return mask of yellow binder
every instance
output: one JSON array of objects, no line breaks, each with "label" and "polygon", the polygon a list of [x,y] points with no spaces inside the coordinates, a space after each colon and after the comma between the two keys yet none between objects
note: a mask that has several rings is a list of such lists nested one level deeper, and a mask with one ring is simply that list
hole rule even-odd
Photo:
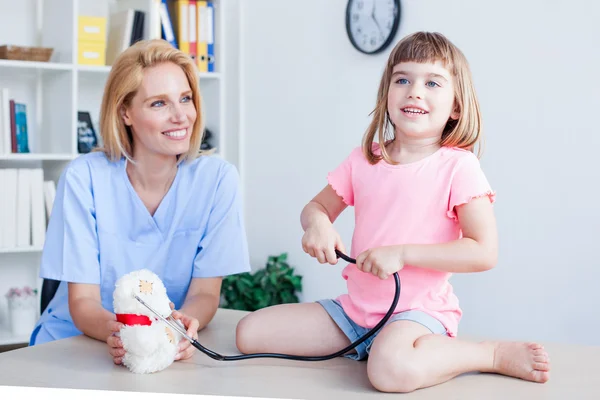
[{"label": "yellow binder", "polygon": [[196,38],[197,42],[197,63],[199,72],[208,72],[208,34],[207,30],[208,28],[207,19],[208,15],[207,2],[206,0],[197,0],[197,34]]},{"label": "yellow binder", "polygon": [[169,3],[170,13],[172,17],[177,41],[179,49],[187,54],[190,54],[189,33],[189,4],[188,0],[176,0]]}]

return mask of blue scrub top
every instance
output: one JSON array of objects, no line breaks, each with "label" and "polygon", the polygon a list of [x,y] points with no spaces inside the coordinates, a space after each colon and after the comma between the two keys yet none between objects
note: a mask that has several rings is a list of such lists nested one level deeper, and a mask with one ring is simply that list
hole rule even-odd
[{"label": "blue scrub top", "polygon": [[68,282],[100,285],[101,299],[104,308],[113,312],[113,292],[116,280],[126,273],[143,268],[152,270],[163,280],[169,297],[178,310],[182,305],[192,278],[220,277],[251,270],[250,266],[239,189],[239,178],[236,168],[219,157],[203,156],[190,162],[180,164],[174,181],[153,216],[149,212],[133,188],[126,173],[126,159],[111,163],[102,152],[93,152],[81,156],[69,163],[59,179],[54,205],[49,223],[41,261],[40,277],[61,281],[56,294],[40,318],[31,336],[30,346],[81,334],[72,321],[68,304]]}]

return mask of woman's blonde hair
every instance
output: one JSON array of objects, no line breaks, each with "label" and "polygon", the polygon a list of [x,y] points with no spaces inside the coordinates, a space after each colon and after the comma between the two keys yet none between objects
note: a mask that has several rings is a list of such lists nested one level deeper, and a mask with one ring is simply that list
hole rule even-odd
[{"label": "woman's blonde hair", "polygon": [[198,71],[194,62],[189,56],[162,39],[139,41],[122,52],[113,64],[104,90],[100,113],[99,129],[103,142],[103,147],[96,150],[104,152],[109,160],[116,161],[124,157],[132,162],[133,148],[133,136],[121,117],[121,109],[128,106],[142,83],[144,69],[155,66],[161,63],[171,62],[181,67],[187,78],[192,92],[192,101],[197,112],[197,117],[192,128],[189,150],[178,157],[178,162],[193,159],[203,154],[200,149],[204,131],[204,119],[201,110],[202,103],[199,87]]},{"label": "woman's blonde hair", "polygon": [[[480,108],[474,87],[469,66],[464,54],[443,35],[439,33],[417,32],[402,39],[391,52],[380,82],[375,109],[372,112],[373,118],[363,137],[362,144],[364,154],[372,165],[383,159],[389,163],[394,164],[386,150],[385,144],[396,137],[388,111],[388,93],[394,66],[402,62],[417,62],[422,63],[440,61],[451,74],[454,80],[456,108],[459,114],[458,120],[449,119],[443,131],[440,144],[443,146],[456,147],[473,151],[474,146],[482,140],[482,124]],[[377,133],[382,155],[375,154],[373,150],[373,143]],[[481,156],[481,142],[480,144],[478,156]]]}]

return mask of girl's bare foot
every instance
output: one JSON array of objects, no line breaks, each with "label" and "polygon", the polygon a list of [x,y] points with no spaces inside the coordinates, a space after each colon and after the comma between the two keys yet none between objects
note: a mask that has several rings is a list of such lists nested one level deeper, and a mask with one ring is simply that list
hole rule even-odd
[{"label": "girl's bare foot", "polygon": [[494,353],[493,372],[530,381],[541,383],[548,381],[549,377],[550,363],[548,355],[542,346],[536,343],[518,342],[494,342]]}]

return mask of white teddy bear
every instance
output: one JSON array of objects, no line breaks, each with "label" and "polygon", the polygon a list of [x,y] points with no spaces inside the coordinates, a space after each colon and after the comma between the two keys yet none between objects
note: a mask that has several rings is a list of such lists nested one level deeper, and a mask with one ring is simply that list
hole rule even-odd
[{"label": "white teddy bear", "polygon": [[134,295],[138,296],[153,309],[166,318],[171,314],[170,301],[163,283],[157,275],[147,269],[141,269],[124,275],[116,282],[113,294],[113,307],[118,320],[124,324],[120,331],[120,337],[126,352],[123,358],[123,363],[132,373],[151,373],[163,370],[172,364],[178,351],[178,344],[182,337],[179,333],[158,318],[145,306],[136,299]]}]

